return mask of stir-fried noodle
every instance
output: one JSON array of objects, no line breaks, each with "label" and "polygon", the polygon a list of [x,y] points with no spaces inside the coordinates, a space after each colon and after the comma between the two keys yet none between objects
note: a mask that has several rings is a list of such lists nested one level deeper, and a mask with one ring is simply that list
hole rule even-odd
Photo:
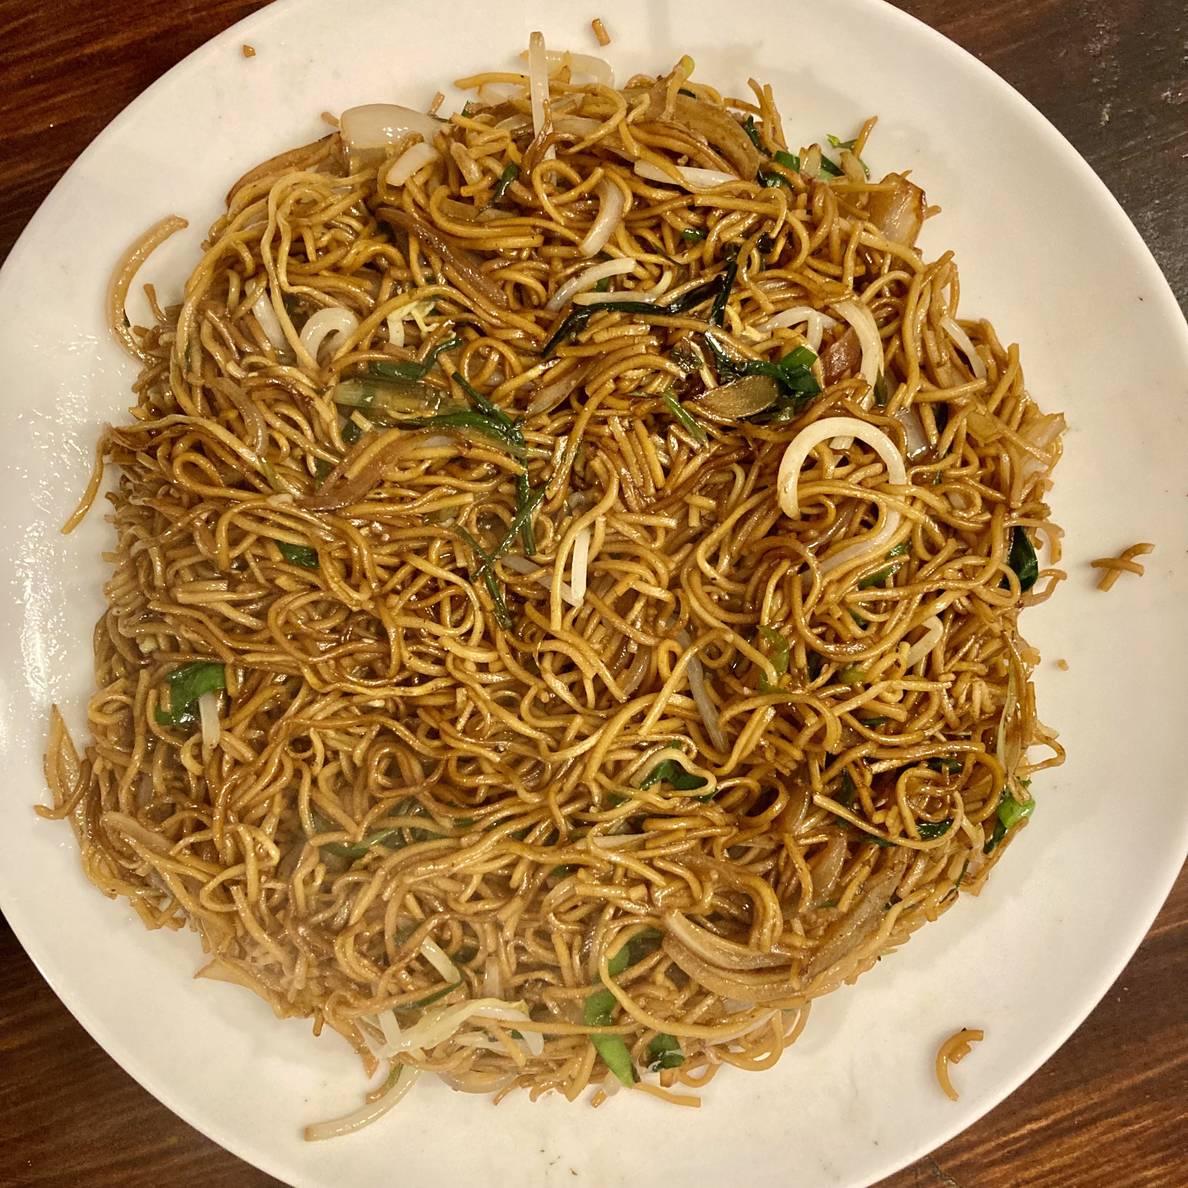
[{"label": "stir-fried noodle", "polygon": [[448,120],[385,105],[344,112],[339,132],[263,164],[235,184],[177,305],[146,330],[124,325],[125,266],[113,297],[117,331],[143,364],[130,419],[105,431],[100,458],[119,474],[109,501],[118,541],[95,645],[96,687],[81,755],[55,712],[47,765],[56,814],[74,821],[87,875],[107,894],[127,897],[149,927],[194,927],[210,957],[204,973],[252,988],[277,1010],[339,1031],[372,1068],[391,1062],[388,1088],[358,1113],[309,1135],[340,1133],[382,1114],[421,1069],[469,1092],[579,1093],[626,1083],[686,1103],[722,1064],[768,1068],[803,1024],[810,1001],[857,976],[982,880],[1032,806],[1028,777],[1062,755],[1036,716],[1030,670],[1038,658],[1017,632],[1017,616],[1063,576],[1036,559],[1060,543],[1044,501],[1064,422],[1028,399],[1018,354],[984,321],[958,320],[959,281],[951,252],[928,262],[914,244],[928,210],[922,190],[899,173],[869,180],[863,159],[872,120],[852,143],[790,149],[769,87],[729,100],[691,77],[692,61],[618,89],[601,59],[552,54],[534,36],[526,70],[463,79],[475,98]]}]

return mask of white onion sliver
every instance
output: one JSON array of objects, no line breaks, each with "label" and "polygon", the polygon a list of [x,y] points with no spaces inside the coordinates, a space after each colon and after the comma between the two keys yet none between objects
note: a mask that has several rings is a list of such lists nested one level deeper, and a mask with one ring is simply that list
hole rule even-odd
[{"label": "white onion sliver", "polygon": [[[856,418],[843,416],[821,419],[802,430],[787,447],[781,460],[777,481],[779,504],[784,514],[794,519],[799,515],[798,485],[801,467],[811,451],[823,441],[847,435],[847,440],[859,439],[874,449],[887,467],[889,481],[895,485],[907,485],[906,463],[892,440],[879,429]],[[876,552],[894,535],[901,521],[900,513],[892,508],[886,515],[882,526],[869,540],[856,542],[827,557],[819,566],[822,576],[857,557]]]},{"label": "white onion sliver", "polygon": [[420,952],[446,982],[457,985],[461,980],[461,973],[446,953],[431,938],[427,937],[421,943]]},{"label": "white onion sliver", "polygon": [[544,126],[549,92],[547,57],[543,35],[540,31],[533,31],[530,35],[527,57],[529,72],[529,93],[534,136],[539,136]]},{"label": "white onion sliver", "polygon": [[[698,656],[694,652],[690,658],[687,670],[689,689],[713,745],[720,751],[727,751],[726,739],[721,727],[718,715],[709,696],[705,681],[704,668]],[[687,649],[692,645],[687,633],[681,632],[677,638],[682,647]]]},{"label": "white onion sliver", "polygon": [[218,745],[221,735],[217,693],[212,690],[199,695],[198,704],[203,744],[207,748],[212,748]]},{"label": "white onion sliver", "polygon": [[554,120],[554,130],[560,133],[571,134],[586,137],[598,131],[604,126],[602,122],[588,117],[576,116],[564,116]]},{"label": "white onion sliver", "polygon": [[350,149],[357,150],[385,148],[411,132],[420,134],[426,142],[432,142],[444,122],[435,117],[400,105],[377,103],[353,107],[343,112],[340,118],[340,133]]},{"label": "white onion sliver", "polygon": [[662,184],[675,185],[683,184],[688,190],[701,191],[709,190],[721,185],[738,181],[736,176],[721,171],[689,166],[677,166],[676,170],[680,177],[680,181],[658,166],[646,161],[635,161],[633,168],[635,173],[642,178]]},{"label": "white onion sliver", "polygon": [[586,257],[592,257],[602,250],[620,224],[625,202],[621,189],[609,178],[603,178],[597,188],[600,205],[598,214],[589,231],[579,246],[579,252]]},{"label": "white onion sliver", "polygon": [[401,347],[405,346],[405,340],[403,322],[410,318],[418,322],[418,326],[424,329],[421,323],[422,316],[431,310],[433,301],[427,300],[415,301],[392,310],[386,317],[389,341],[394,346]]},{"label": "white onion sliver", "polygon": [[819,354],[824,330],[835,328],[837,321],[821,311],[805,306],[798,306],[780,312],[769,319],[758,328],[762,331],[769,333],[774,329],[791,327],[806,322],[806,338],[811,349]]},{"label": "white onion sliver", "polygon": [[358,328],[359,319],[353,312],[341,306],[330,306],[317,311],[306,320],[299,337],[301,345],[308,353],[311,359],[316,365],[319,351],[324,342],[333,337],[344,339],[348,337]]},{"label": "white onion sliver", "polygon": [[571,73],[571,81],[580,82],[579,75],[597,84],[613,88],[614,84],[613,68],[605,59],[592,55],[567,51],[545,51],[545,59],[551,72],[569,65]]},{"label": "white onion sliver", "polygon": [[[519,554],[509,554],[501,558],[502,563],[514,570],[527,576],[535,577],[545,585],[551,585],[551,572],[546,568],[538,565]],[[576,608],[580,603],[570,585],[563,581],[560,586],[560,593],[563,601]]]},{"label": "white onion sliver", "polygon": [[545,309],[554,312],[559,310],[577,294],[593,288],[602,280],[609,277],[625,275],[634,270],[636,263],[634,259],[620,258],[606,261],[596,264],[570,278],[561,286],[545,305]]},{"label": "white onion sliver", "polygon": [[581,606],[587,587],[589,549],[593,530],[591,525],[585,525],[577,534],[574,540],[571,563],[571,586],[576,605]]},{"label": "white onion sliver", "polygon": [[941,327],[967,358],[971,369],[977,379],[982,380],[986,378],[987,372],[985,365],[965,330],[949,315],[940,320]]},{"label": "white onion sliver", "polygon": [[[861,349],[860,375],[868,385],[868,390],[861,402],[864,408],[868,408],[873,399],[874,387],[884,366],[881,339],[873,316],[865,305],[853,298],[834,303],[834,308],[855,330]],[[835,449],[846,450],[852,443],[853,437],[841,437],[834,443]]]},{"label": "white onion sliver", "polygon": [[271,303],[268,288],[264,287],[253,303],[251,309],[265,335],[274,348],[279,351],[287,349],[287,340],[278,317]]},{"label": "white onion sliver", "polygon": [[923,426],[918,413],[914,407],[901,408],[894,416],[904,428],[906,445],[906,452],[909,460],[914,460],[929,449],[929,443],[924,431]]},{"label": "white onion sliver", "polygon": [[390,1008],[378,1013],[377,1020],[384,1037],[385,1043],[390,1044],[397,1042],[401,1034],[401,1030],[394,1010]]},{"label": "white onion sliver", "polygon": [[496,1019],[507,1017],[503,1012],[520,1012],[514,1017],[523,1022],[527,1017],[522,1003],[511,1004],[489,997],[465,1001],[443,1008],[428,1010],[417,1024],[402,1033],[397,1043],[386,1045],[380,1055],[389,1058],[400,1053],[426,1050],[434,1047],[450,1037],[473,1015],[484,1014]]},{"label": "white onion sliver", "polygon": [[923,621],[921,625],[926,629],[924,635],[910,647],[905,660],[905,669],[909,670],[929,653],[942,637],[943,633],[943,626],[939,617],[933,616]]},{"label": "white onion sliver", "polygon": [[304,1133],[305,1141],[319,1141],[355,1132],[373,1123],[395,1106],[409,1091],[420,1075],[421,1070],[405,1066],[401,1068],[391,1087],[374,1101],[365,1103],[355,1110],[339,1118],[306,1126]]},{"label": "white onion sliver", "polygon": [[386,184],[393,187],[402,186],[420,169],[438,159],[440,155],[432,144],[423,141],[412,145],[397,158],[390,167],[385,178]]}]

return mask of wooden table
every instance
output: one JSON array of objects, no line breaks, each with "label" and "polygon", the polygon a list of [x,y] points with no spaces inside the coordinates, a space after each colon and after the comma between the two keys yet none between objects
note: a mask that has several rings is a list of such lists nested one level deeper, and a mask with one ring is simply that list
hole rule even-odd
[{"label": "wooden table", "polygon": [[[1183,994],[1188,981],[1188,874],[1183,876],[1132,963],[1076,1035],[1011,1098],[960,1137],[885,1182],[885,1188],[983,1186],[1181,1185],[1188,1181],[1188,1033]],[[1188,29],[1188,10],[1180,0],[912,0],[901,5],[976,54],[1035,103],[1070,139],[1112,188],[1154,251],[1182,302],[1188,295],[1188,205],[1183,198],[1184,157],[1188,147],[1188,82],[1182,52]],[[6,925],[0,922],[0,1185],[118,1185],[122,1188],[192,1182],[211,1188],[277,1183],[205,1139],[151,1098],[94,1044],[44,984]],[[124,0],[0,0],[0,260],[63,170],[118,111],[184,55],[259,5],[249,0],[184,0],[152,5]],[[1002,164],[1018,170],[1025,185],[1025,162]]]}]

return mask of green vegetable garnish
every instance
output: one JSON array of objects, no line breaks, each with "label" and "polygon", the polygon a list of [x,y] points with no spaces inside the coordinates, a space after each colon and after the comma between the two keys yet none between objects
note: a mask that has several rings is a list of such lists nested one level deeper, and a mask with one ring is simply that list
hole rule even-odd
[{"label": "green vegetable garnish", "polygon": [[611,277],[604,277],[595,284],[595,291],[604,293],[610,290],[611,281]]},{"label": "green vegetable garnish", "polygon": [[[791,643],[785,636],[774,628],[761,624],[757,630],[766,647],[766,651],[777,678],[787,673],[790,663]],[[760,678],[760,691],[771,692],[775,687],[768,679],[765,673]]]},{"label": "green vegetable garnish", "polygon": [[640,784],[640,789],[645,789],[659,782],[665,782],[678,791],[691,791],[705,786],[708,782],[706,778],[687,771],[675,758],[667,758],[656,765]]},{"label": "green vegetable garnish", "polygon": [[762,375],[775,380],[781,389],[780,399],[769,415],[770,421],[779,422],[797,414],[807,399],[820,393],[820,387],[810,370],[817,357],[808,347],[798,347],[778,361],[740,359],[730,354],[712,331],[705,331],[703,335],[712,356],[720,383],[724,384],[746,375]]},{"label": "green vegetable garnish", "polygon": [[[985,844],[983,852],[988,855],[1003,841],[1009,831],[1031,816],[1035,805],[1034,798],[1022,803],[1015,799],[1008,788],[1004,788],[998,807],[996,823],[991,836]],[[1019,780],[1024,787],[1029,786],[1029,781]]]},{"label": "green vegetable garnish", "polygon": [[492,194],[491,204],[495,204],[502,200],[510,186],[519,177],[520,171],[519,166],[514,163],[509,163],[502,171]]},{"label": "green vegetable garnish", "polygon": [[718,277],[694,288],[662,305],[630,300],[614,300],[575,307],[562,321],[541,350],[542,357],[547,357],[566,339],[581,332],[596,312],[605,311],[630,313],[645,319],[660,316],[671,316],[684,313],[716,295],[725,284],[725,272]]},{"label": "green vegetable garnish", "polygon": [[822,154],[820,160],[821,163],[820,168],[822,174],[833,177],[838,177],[843,175],[843,170],[837,166],[834,162]]},{"label": "green vegetable garnish", "polygon": [[423,380],[432,369],[441,354],[462,344],[462,338],[453,336],[436,345],[420,362],[399,362],[377,361],[368,365],[368,373],[372,376],[379,378],[401,379],[416,382]]},{"label": "green vegetable garnish", "polygon": [[963,769],[963,762],[959,759],[951,758],[936,758],[928,761],[928,766],[938,772],[950,774],[959,774]]},{"label": "green vegetable garnish", "polygon": [[889,396],[887,382],[884,374],[881,370],[877,376],[873,389],[873,393],[876,405],[881,408],[885,407]]},{"label": "green vegetable garnish", "polygon": [[476,575],[483,583],[491,599],[496,621],[506,631],[512,631],[512,621],[502,592],[492,570],[495,560],[464,527],[459,526],[457,532],[479,559],[480,565]]},{"label": "green vegetable garnish", "polygon": [[656,1071],[678,1067],[684,1063],[684,1057],[678,1040],[673,1036],[663,1033],[659,1033],[650,1041],[647,1051],[647,1067],[652,1071]]},{"label": "green vegetable garnish", "polygon": [[939,837],[948,832],[952,825],[952,818],[937,822],[918,822],[917,831],[921,839],[930,840]]},{"label": "green vegetable garnish", "polygon": [[903,564],[903,559],[910,550],[906,541],[894,547],[886,553],[886,558],[893,562],[858,582],[858,589],[866,589],[880,585],[894,575]]},{"label": "green vegetable garnish", "polygon": [[748,114],[742,126],[744,131],[755,147],[761,151],[766,151],[762,143],[753,115]]},{"label": "green vegetable garnish", "polygon": [[[1012,529],[1011,545],[1008,557],[1008,564],[1018,578],[1021,592],[1026,592],[1033,587],[1038,577],[1039,569],[1037,556],[1033,545],[1022,527],[1017,526]],[[1001,584],[1004,588],[1009,584],[1005,578]]]},{"label": "green vegetable garnish", "polygon": [[319,564],[318,554],[312,547],[292,544],[288,542],[277,542],[280,551],[285,560],[291,564],[310,569],[318,568]]},{"label": "green vegetable garnish", "polygon": [[[625,1043],[620,1036],[590,1035],[590,1040],[609,1069],[625,1087],[632,1087],[638,1078]],[[654,929],[644,929],[629,940],[608,960],[608,975],[616,977],[658,947],[661,933]],[[602,988],[588,996],[583,1007],[583,1022],[590,1027],[614,1026],[614,1012],[617,1001],[609,989]]]},{"label": "green vegetable garnish", "polygon": [[175,669],[168,674],[169,698],[169,711],[158,709],[156,713],[157,724],[164,726],[190,725],[196,721],[195,710],[199,699],[204,693],[226,689],[224,664],[220,662],[195,661]]},{"label": "green vegetable garnish", "polygon": [[682,238],[691,243],[704,241],[707,237],[707,233],[703,230],[692,228],[686,228],[681,231]]},{"label": "green vegetable garnish", "polygon": [[799,172],[801,165],[799,156],[779,149],[774,155],[774,160],[782,166],[789,169],[794,172]]},{"label": "green vegetable garnish", "polygon": [[675,395],[671,391],[667,391],[662,394],[662,399],[674,417],[685,429],[698,445],[705,446],[708,442],[708,436],[702,425],[679,402]]},{"label": "green vegetable garnish", "polygon": [[338,857],[355,859],[365,856],[373,847],[380,846],[391,849],[401,848],[405,843],[401,836],[401,828],[389,828],[370,835],[355,843],[337,842],[326,843],[320,848]]}]

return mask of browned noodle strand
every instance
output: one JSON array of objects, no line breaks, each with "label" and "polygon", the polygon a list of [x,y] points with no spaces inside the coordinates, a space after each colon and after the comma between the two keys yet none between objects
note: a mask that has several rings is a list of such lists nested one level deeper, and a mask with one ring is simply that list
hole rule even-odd
[{"label": "browned noodle strand", "polygon": [[959,1100],[959,1094],[953,1085],[950,1074],[950,1065],[960,1063],[971,1051],[971,1044],[984,1040],[984,1030],[963,1028],[944,1040],[938,1049],[935,1060],[935,1075],[942,1089],[950,1100],[955,1101]]},{"label": "browned noodle strand", "polygon": [[1099,581],[1097,589],[1108,592],[1122,572],[1129,572],[1141,577],[1145,572],[1145,567],[1133,558],[1153,553],[1155,545],[1149,542],[1139,542],[1123,550],[1119,556],[1090,560],[1090,567],[1105,571]]},{"label": "browned noodle strand", "polygon": [[[193,927],[209,957],[203,974],[249,986],[277,1010],[338,1031],[372,1069],[379,1053],[469,1091],[578,1094],[634,1067],[650,1093],[686,1105],[722,1064],[767,1068],[804,1025],[811,999],[855,978],[987,878],[1031,776],[1063,755],[1034,712],[1033,651],[1017,633],[1019,609],[1048,595],[1015,568],[1012,540],[1059,542],[1044,501],[1064,424],[1029,400],[1016,347],[1002,347],[988,321],[956,321],[959,284],[952,254],[927,262],[914,245],[925,196],[897,173],[869,183],[862,172],[869,120],[832,184],[813,145],[791,166],[770,87],[726,104],[682,62],[672,74],[615,88],[555,72],[539,137],[521,75],[489,74],[466,80],[478,97],[436,131],[432,153],[407,134],[380,148],[334,134],[255,168],[235,185],[177,304],[145,332],[127,330],[122,302],[142,249],[118,272],[112,323],[143,363],[130,420],[105,431],[86,511],[106,462],[120,477],[107,499],[118,540],[95,645],[96,690],[80,755],[55,710],[46,765],[55,815],[71,818],[90,879],[130,901],[149,927]],[[825,416],[859,426],[808,451],[790,519],[777,473],[791,441]],[[639,177],[633,163],[727,171],[758,158],[760,173],[696,191]],[[608,262],[606,298],[653,303],[621,310],[548,302],[567,281]],[[173,674],[204,661],[218,681],[188,706]],[[862,373],[869,347],[841,311],[865,310],[881,357],[876,384]],[[519,1016],[462,1018],[459,1005],[475,998],[518,1005]],[[891,483],[874,435],[906,457],[906,483]],[[397,185],[387,175],[413,149],[422,163]],[[392,1052],[397,1027],[432,1041]],[[813,315],[781,327],[768,320],[800,307]],[[587,241],[609,211],[605,244]],[[745,367],[767,377],[727,385]]]}]

